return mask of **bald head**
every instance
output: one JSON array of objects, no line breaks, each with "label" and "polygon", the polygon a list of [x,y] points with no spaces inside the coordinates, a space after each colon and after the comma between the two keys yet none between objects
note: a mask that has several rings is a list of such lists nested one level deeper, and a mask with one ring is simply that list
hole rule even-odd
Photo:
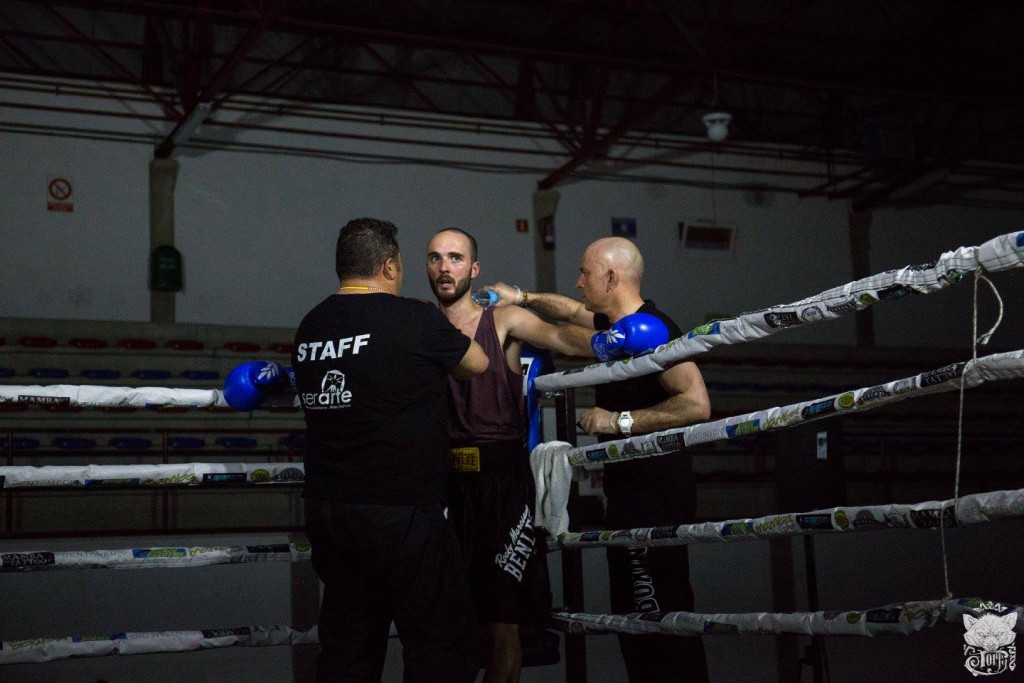
[{"label": "bald head", "polygon": [[617,271],[622,279],[627,281],[638,289],[642,280],[644,268],[643,257],[635,245],[630,240],[619,237],[610,237],[597,240],[589,245],[584,256],[589,256],[609,268]]},{"label": "bald head", "polygon": [[631,241],[617,237],[601,238],[590,244],[584,252],[580,265],[580,274],[575,285],[580,291],[586,310],[607,315],[613,322],[625,315],[636,311],[644,303],[639,290],[644,268],[643,259],[639,251]]}]

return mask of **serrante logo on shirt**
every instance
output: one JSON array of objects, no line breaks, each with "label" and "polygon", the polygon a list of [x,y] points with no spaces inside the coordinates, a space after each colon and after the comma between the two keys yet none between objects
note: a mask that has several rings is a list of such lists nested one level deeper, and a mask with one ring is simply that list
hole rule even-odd
[{"label": "serrante logo on shirt", "polygon": [[345,389],[345,374],[338,370],[329,370],[324,376],[321,382],[321,389],[319,393],[309,392],[301,394],[301,399],[304,407],[312,409],[327,409],[351,407],[352,392]]}]

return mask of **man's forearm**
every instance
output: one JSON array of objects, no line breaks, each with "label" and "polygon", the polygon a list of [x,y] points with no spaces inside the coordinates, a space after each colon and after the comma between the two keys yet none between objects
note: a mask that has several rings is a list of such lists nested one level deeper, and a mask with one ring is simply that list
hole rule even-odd
[{"label": "man's forearm", "polygon": [[576,300],[556,293],[536,292],[527,292],[523,291],[523,305],[532,310],[554,319],[583,325],[592,324],[592,317],[588,320],[580,316],[580,312],[586,312],[581,303]]},{"label": "man's forearm", "polygon": [[585,357],[593,357],[594,353],[591,343],[591,338],[594,333],[592,329],[588,329],[572,323],[558,327],[558,337],[562,345],[559,350],[564,354]]},{"label": "man's forearm", "polygon": [[633,433],[644,434],[676,428],[708,420],[710,412],[709,407],[702,403],[693,401],[681,396],[674,396],[654,406],[647,408],[636,410],[631,413],[634,419]]},{"label": "man's forearm", "polygon": [[[655,405],[630,411],[633,422],[631,433],[635,435],[657,432],[706,421],[710,416],[710,403],[705,392],[697,390],[690,395],[674,395]],[[602,434],[621,435],[618,423],[619,411],[612,411],[598,406],[583,411],[579,424],[587,433],[593,435]]]}]

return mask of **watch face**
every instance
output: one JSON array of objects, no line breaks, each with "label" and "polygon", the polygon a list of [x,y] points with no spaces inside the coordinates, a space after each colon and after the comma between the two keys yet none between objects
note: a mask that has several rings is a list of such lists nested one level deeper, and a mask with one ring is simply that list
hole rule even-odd
[{"label": "watch face", "polygon": [[631,434],[631,428],[633,424],[632,416],[628,412],[624,412],[619,415],[618,424],[621,432],[627,436]]}]

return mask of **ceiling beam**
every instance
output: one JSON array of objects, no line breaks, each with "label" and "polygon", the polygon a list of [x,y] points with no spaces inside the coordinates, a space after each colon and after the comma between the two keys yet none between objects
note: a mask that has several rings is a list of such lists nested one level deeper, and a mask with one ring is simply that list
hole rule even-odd
[{"label": "ceiling beam", "polygon": [[[445,50],[455,52],[469,52],[509,57],[527,57],[542,61],[592,63],[608,63],[610,67],[667,73],[682,73],[691,70],[678,62],[617,57],[610,58],[602,54],[557,49],[558,43],[553,43],[554,47],[542,47],[525,46],[513,40],[507,43],[479,40],[420,32],[389,30],[343,23],[326,19],[316,21],[292,16],[282,16],[277,23],[278,27],[299,33],[326,34],[345,37],[351,40]],[[201,10],[195,6],[195,0],[186,3],[160,2],[153,0],[106,0],[69,2],[65,0],[37,0],[41,4],[75,4],[140,16],[157,15],[192,21],[202,12],[213,19],[245,26],[253,24],[254,19],[251,13],[206,6]]]},{"label": "ceiling beam", "polygon": [[602,137],[587,144],[561,166],[538,182],[538,188],[543,190],[552,188],[596,155],[604,153],[622,137],[642,124],[652,116],[674,101],[675,97],[698,79],[716,71],[725,63],[739,61],[758,45],[765,36],[777,31],[796,14],[803,10],[806,0],[795,0],[786,7],[785,11],[775,14],[772,21],[765,21],[758,30],[753,30],[745,36],[742,43],[726,49],[721,39],[723,28],[731,12],[732,4],[728,0],[720,5],[718,13],[708,29],[709,40],[705,47],[704,60],[692,74],[685,76],[676,76],[665,82],[657,90],[653,104],[631,113],[614,126]]},{"label": "ceiling beam", "polygon": [[67,33],[77,38],[80,43],[90,49],[131,82],[137,85],[143,90],[167,113],[173,115],[178,115],[178,111],[174,105],[154,90],[104,49],[52,6],[46,6],[46,10],[53,19],[64,28]]},{"label": "ceiling beam", "polygon": [[38,63],[37,63],[23,51],[8,37],[6,35],[0,34],[0,41],[15,57],[34,71],[39,72],[42,70]]},{"label": "ceiling beam", "polygon": [[392,64],[371,44],[367,43],[361,47],[384,67],[389,76],[396,82],[416,95],[425,105],[430,110],[434,112],[440,112],[441,108],[425,93],[415,84],[413,79],[405,75],[404,72]]},{"label": "ceiling beam", "polygon": [[[533,86],[533,73],[531,68],[520,63],[518,71],[520,79],[514,87],[477,55],[467,55],[471,62],[486,76],[501,86],[502,91],[511,102],[514,114],[517,108],[530,106],[531,120],[538,120],[544,124],[555,138],[567,149],[575,149],[575,142],[537,109],[534,99],[536,92]],[[525,97],[530,101],[530,105],[520,103]]]},{"label": "ceiling beam", "polygon": [[228,82],[258,40],[282,14],[289,7],[304,0],[273,0],[258,19],[256,25],[250,28],[232,53],[224,62],[207,85],[197,89],[194,98],[181,116],[178,123],[168,136],[156,147],[155,158],[169,158],[176,146],[186,141],[211,112],[213,99]]}]

